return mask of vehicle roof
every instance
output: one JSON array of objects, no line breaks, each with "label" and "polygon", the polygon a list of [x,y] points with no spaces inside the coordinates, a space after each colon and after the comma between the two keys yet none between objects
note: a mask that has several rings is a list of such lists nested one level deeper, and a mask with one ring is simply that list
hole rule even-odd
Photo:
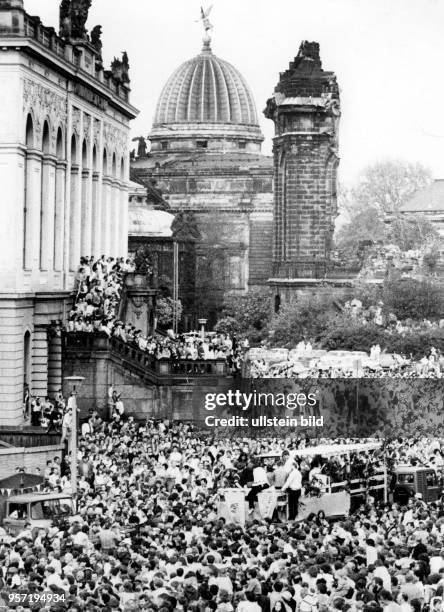
[{"label": "vehicle roof", "polygon": [[414,472],[415,473],[421,471],[434,471],[432,467],[424,466],[417,466],[401,465],[395,467],[395,472],[398,473],[410,473]]},{"label": "vehicle roof", "polygon": [[71,494],[55,493],[30,493],[28,494],[16,495],[8,497],[5,501],[16,503],[27,503],[35,501],[45,501],[53,499],[71,499]]}]

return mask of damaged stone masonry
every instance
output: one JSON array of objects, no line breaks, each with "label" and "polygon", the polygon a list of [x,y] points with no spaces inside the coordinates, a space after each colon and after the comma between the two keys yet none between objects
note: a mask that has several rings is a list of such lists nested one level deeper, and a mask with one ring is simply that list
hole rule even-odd
[{"label": "damaged stone masonry", "polygon": [[268,100],[264,115],[275,123],[275,135],[273,143],[274,165],[274,181],[273,274],[276,279],[322,279],[329,273],[331,245],[337,208],[336,193],[338,158],[338,132],[340,113],[339,90],[335,74],[322,68],[318,43],[303,41],[298,54],[287,70],[281,74],[273,96]]}]

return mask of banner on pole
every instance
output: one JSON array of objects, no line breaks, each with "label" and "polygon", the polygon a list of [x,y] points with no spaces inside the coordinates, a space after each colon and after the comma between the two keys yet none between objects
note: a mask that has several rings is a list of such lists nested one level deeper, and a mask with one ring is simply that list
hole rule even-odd
[{"label": "banner on pole", "polygon": [[273,486],[269,488],[264,490],[258,494],[258,505],[260,514],[262,518],[266,518],[271,519],[277,504],[277,492]]},{"label": "banner on pole", "polygon": [[227,523],[235,523],[244,526],[246,518],[245,511],[245,494],[243,490],[230,489],[224,491],[225,502],[221,511],[221,515],[226,519]]}]

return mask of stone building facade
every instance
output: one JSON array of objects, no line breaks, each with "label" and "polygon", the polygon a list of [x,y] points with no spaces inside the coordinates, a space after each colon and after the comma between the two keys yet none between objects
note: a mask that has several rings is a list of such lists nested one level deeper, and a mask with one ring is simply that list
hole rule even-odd
[{"label": "stone building facade", "polygon": [[282,299],[290,297],[293,289],[303,286],[317,285],[318,279],[327,279],[331,268],[330,256],[335,217],[337,213],[336,193],[338,158],[338,132],[340,112],[339,90],[334,73],[322,69],[318,43],[303,42],[296,57],[287,70],[281,74],[273,96],[268,100],[265,115],[275,123],[275,136],[273,141],[274,169],[273,274],[270,282],[275,292],[276,308]]},{"label": "stone building facade", "polygon": [[22,423],[22,405],[25,384],[34,395],[44,396],[61,388],[61,346],[58,328],[70,306],[75,273],[81,255],[125,255],[127,251],[129,160],[129,122],[138,113],[129,102],[128,58],[125,53],[121,60],[114,60],[111,70],[104,70],[101,54],[100,27],[94,28],[88,36],[85,26],[89,11],[80,0],[62,1],[60,12],[60,35],[24,11],[23,0],[0,0],[0,182],[2,186],[0,214],[0,374],[0,424],[14,425]]},{"label": "stone building facade", "polygon": [[196,244],[197,264],[197,279],[201,284],[199,302],[204,310],[210,305],[204,304],[202,296],[212,295],[218,303],[226,293],[241,293],[253,287],[265,286],[271,272],[272,218],[272,159],[261,154],[262,135],[259,125],[253,95],[244,78],[235,67],[214,55],[206,35],[201,53],[180,65],[167,82],[160,96],[150,135],[151,149],[147,155],[141,148],[131,163],[131,178],[147,185],[154,181],[168,203],[170,213],[189,212],[195,215],[202,239]]}]

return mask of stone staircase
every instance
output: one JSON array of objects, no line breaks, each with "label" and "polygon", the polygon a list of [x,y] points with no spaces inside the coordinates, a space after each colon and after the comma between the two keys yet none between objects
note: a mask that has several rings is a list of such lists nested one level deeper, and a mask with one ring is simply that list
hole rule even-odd
[{"label": "stone staircase", "polygon": [[63,347],[64,355],[74,354],[78,357],[107,352],[110,358],[119,362],[122,366],[141,377],[146,383],[160,385],[171,385],[195,379],[207,382],[216,378],[229,376],[226,361],[222,359],[209,360],[173,359],[158,359],[144,351],[116,337],[109,338],[106,334],[82,332],[64,332],[63,337]]}]

